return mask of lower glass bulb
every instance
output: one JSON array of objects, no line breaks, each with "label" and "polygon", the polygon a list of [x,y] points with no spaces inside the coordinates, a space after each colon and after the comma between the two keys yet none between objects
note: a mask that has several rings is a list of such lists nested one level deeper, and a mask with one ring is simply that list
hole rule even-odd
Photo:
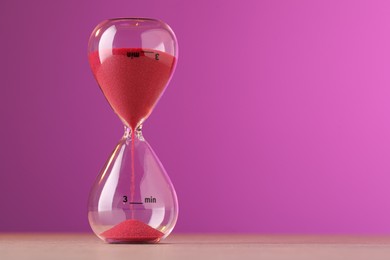
[{"label": "lower glass bulb", "polygon": [[143,137],[140,126],[133,135],[130,129],[125,126],[125,133],[106,163],[94,184],[89,197],[88,218],[92,229],[97,236],[108,243],[155,243],[168,236],[176,224],[178,213],[178,204],[175,190],[166,172],[158,158],[150,146]]}]

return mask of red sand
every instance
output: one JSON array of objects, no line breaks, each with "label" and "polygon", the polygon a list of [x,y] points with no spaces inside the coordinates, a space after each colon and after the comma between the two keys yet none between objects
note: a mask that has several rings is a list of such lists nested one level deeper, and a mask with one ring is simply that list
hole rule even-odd
[{"label": "red sand", "polygon": [[137,243],[158,242],[160,238],[164,235],[163,233],[138,220],[126,220],[107,230],[99,235],[105,238],[107,242],[114,243]]},{"label": "red sand", "polygon": [[[148,117],[152,110],[156,102],[162,93],[171,75],[172,69],[175,63],[175,57],[163,52],[149,49],[131,48],[114,48],[108,56],[103,52],[100,58],[97,51],[90,54],[89,59],[93,73],[97,81],[105,96],[114,110],[128,125],[133,130],[137,127],[140,122]],[[138,57],[133,57],[134,52],[138,54]],[[156,53],[158,57],[156,61]]]},{"label": "red sand", "polygon": [[[135,188],[135,162],[134,164],[135,156],[135,132],[133,129],[131,132],[131,176],[130,183],[131,181],[130,194],[130,202],[134,202]],[[131,219],[134,219],[134,204],[130,204],[131,215]]]},{"label": "red sand", "polygon": [[[161,95],[171,75],[175,62],[175,57],[163,52],[149,49],[131,48],[115,48],[110,51],[94,52],[89,55],[89,61],[94,75],[100,87],[111,106],[114,110],[127,124],[132,130],[131,137],[132,141],[131,146],[131,176],[130,201],[133,202],[135,189],[134,150],[135,130],[139,124],[148,117],[157,101]],[[133,204],[130,204],[131,217],[133,219],[127,220],[100,234],[108,242],[114,243],[147,242],[156,242],[165,234],[137,220],[134,220],[134,213]]]}]

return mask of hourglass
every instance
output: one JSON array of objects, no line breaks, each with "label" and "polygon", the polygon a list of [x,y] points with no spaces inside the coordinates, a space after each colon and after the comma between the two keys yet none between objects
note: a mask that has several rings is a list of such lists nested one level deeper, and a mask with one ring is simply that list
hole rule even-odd
[{"label": "hourglass", "polygon": [[89,41],[88,52],[89,62],[94,76],[107,100],[124,125],[124,134],[107,161],[97,179],[90,193],[88,212],[89,222],[94,233],[103,240],[109,243],[156,243],[170,234],[176,223],[178,212],[178,206],[177,197],[173,186],[164,168],[156,155],[142,135],[142,124],[147,119],[166,87],[175,69],[177,58],[177,43],[175,35],[168,25],[158,20],[139,18],[118,18],[104,21],[97,26],[92,33]]}]

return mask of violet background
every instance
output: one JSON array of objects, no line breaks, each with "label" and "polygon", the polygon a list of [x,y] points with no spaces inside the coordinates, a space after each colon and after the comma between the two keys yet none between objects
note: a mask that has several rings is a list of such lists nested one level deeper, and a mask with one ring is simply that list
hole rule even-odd
[{"label": "violet background", "polygon": [[146,1],[21,1],[1,0],[0,5],[0,71],[1,83],[0,106],[0,231],[18,231],[69,232],[90,230],[87,220],[87,199],[90,188],[102,166],[122,134],[122,124],[109,107],[92,76],[86,57],[87,42],[92,29],[102,20],[114,17],[154,17],[167,22],[177,34],[180,52],[177,69],[167,90],[144,127],[144,134],[165,166],[176,188],[180,204],[180,213],[175,232],[337,233],[368,234],[390,234],[390,1],[313,1],[309,0],[283,1]]}]

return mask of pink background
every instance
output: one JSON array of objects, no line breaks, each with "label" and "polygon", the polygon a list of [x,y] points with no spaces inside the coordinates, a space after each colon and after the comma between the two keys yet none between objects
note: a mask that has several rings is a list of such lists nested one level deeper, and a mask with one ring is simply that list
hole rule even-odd
[{"label": "pink background", "polygon": [[0,231],[89,231],[86,202],[90,188],[100,169],[122,134],[122,124],[110,109],[91,74],[86,55],[88,36],[99,21],[114,17],[155,17],[166,21],[174,30],[179,41],[180,53],[177,70],[167,90],[144,127],[144,134],[164,164],[177,190],[180,202],[180,213],[175,232],[339,233],[390,234],[390,1],[207,1],[70,1],[19,1],[3,0],[0,4],[1,93],[0,98]]}]

